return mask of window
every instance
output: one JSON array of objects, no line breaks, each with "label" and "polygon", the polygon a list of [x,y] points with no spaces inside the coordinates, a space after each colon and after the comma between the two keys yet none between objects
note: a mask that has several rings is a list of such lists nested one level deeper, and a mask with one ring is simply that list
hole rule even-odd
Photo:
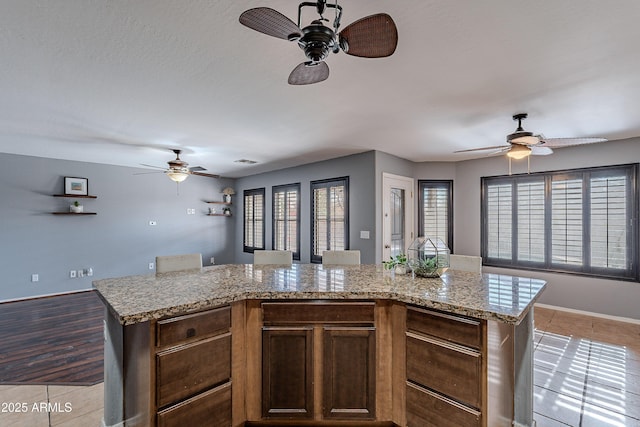
[{"label": "window", "polygon": [[261,189],[244,190],[244,219],[243,248],[244,252],[248,252],[253,253],[255,249],[265,249],[264,226],[264,210],[265,188],[259,188]]},{"label": "window", "polygon": [[312,181],[311,186],[312,235],[311,242],[311,262],[321,262],[323,250],[345,250],[349,248],[348,241],[349,232],[348,227],[348,177],[319,181]]},{"label": "window", "polygon": [[575,273],[603,277],[638,280],[638,199],[637,180],[638,164],[502,177],[482,178],[482,255],[486,265],[535,269]]},{"label": "window", "polygon": [[300,260],[299,233],[300,183],[273,187],[273,239],[272,246],[274,250],[285,250],[292,251],[294,259]]},{"label": "window", "polygon": [[418,180],[419,194],[419,235],[440,238],[453,252],[453,198],[452,193],[453,181],[449,180]]}]

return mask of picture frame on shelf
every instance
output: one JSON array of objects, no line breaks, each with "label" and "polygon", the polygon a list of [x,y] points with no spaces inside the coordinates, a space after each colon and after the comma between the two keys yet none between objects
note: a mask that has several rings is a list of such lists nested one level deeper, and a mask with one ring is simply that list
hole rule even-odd
[{"label": "picture frame on shelf", "polygon": [[86,196],[89,194],[88,189],[88,178],[72,177],[64,177],[64,194],[67,195]]}]

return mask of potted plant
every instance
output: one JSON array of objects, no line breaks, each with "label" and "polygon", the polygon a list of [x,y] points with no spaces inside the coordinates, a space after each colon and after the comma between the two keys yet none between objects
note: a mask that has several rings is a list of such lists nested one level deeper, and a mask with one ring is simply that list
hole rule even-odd
[{"label": "potted plant", "polygon": [[71,206],[70,204],[70,212],[75,213],[82,213],[83,211],[83,205],[79,205],[81,204],[76,200]]},{"label": "potted plant", "polygon": [[230,216],[231,215],[231,211],[229,207],[224,207],[223,210],[223,214],[227,216]]},{"label": "potted plant", "polygon": [[385,269],[392,270],[398,274],[407,274],[407,258],[405,254],[401,253],[395,256],[391,256],[389,261],[384,261],[383,264]]},{"label": "potted plant", "polygon": [[231,196],[235,194],[235,193],[234,189],[230,187],[227,187],[223,189],[222,192],[224,196],[224,202],[227,203],[231,203]]},{"label": "potted plant", "polygon": [[439,270],[438,262],[436,257],[430,257],[428,258],[424,258],[416,259],[412,265],[412,269],[416,276],[428,278],[440,277]]}]

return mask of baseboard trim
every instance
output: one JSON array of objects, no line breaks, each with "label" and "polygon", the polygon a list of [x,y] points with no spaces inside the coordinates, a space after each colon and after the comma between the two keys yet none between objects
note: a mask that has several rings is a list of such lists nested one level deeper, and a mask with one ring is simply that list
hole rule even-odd
[{"label": "baseboard trim", "polygon": [[618,316],[607,315],[605,314],[587,311],[568,308],[564,307],[545,304],[539,303],[535,303],[533,307],[539,307],[547,309],[567,312],[571,313],[584,315],[601,318],[617,321],[635,324],[640,324],[640,319],[636,319]]},{"label": "baseboard trim", "polygon": [[93,287],[88,289],[83,289],[63,292],[47,294],[26,297],[16,298],[12,299],[0,300],[0,303],[6,303],[24,301],[32,300],[41,299],[58,296],[80,293],[89,292],[94,291]]}]

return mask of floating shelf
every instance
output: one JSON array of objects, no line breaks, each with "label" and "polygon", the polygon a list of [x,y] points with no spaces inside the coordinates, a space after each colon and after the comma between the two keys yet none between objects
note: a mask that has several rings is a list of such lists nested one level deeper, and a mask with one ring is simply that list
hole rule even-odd
[{"label": "floating shelf", "polygon": [[231,217],[232,215],[221,214],[215,213],[217,214],[207,214],[207,216],[218,216]]},{"label": "floating shelf", "polygon": [[219,204],[228,205],[232,205],[232,202],[216,201],[208,201],[205,203],[214,204]]},{"label": "floating shelf", "polygon": [[83,212],[79,213],[71,212],[51,212],[52,214],[57,215],[97,215],[97,213],[95,212]]},{"label": "floating shelf", "polygon": [[55,194],[57,195],[53,195],[53,197],[73,198],[87,198],[96,199],[97,197],[98,196],[90,195],[77,195],[59,194]]}]

